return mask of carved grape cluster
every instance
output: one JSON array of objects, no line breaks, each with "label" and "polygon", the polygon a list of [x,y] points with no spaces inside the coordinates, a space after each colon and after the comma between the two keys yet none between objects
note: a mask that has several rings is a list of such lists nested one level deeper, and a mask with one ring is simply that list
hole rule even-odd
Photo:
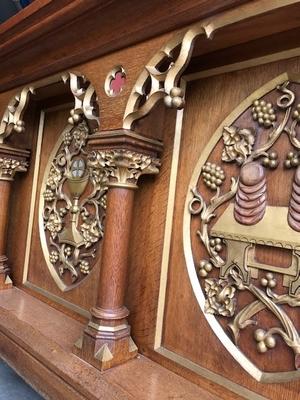
[{"label": "carved grape cluster", "polygon": [[100,206],[104,209],[108,208],[107,207],[107,196],[105,195],[101,197],[100,202]]},{"label": "carved grape cluster", "polygon": [[298,167],[300,164],[299,154],[296,152],[290,151],[287,155],[286,159],[284,164],[286,168]]},{"label": "carved grape cluster", "polygon": [[213,163],[207,162],[202,168],[202,173],[204,182],[207,187],[213,190],[217,190],[217,187],[221,186],[223,182],[225,179],[225,174],[222,168]]},{"label": "carved grape cluster", "polygon": [[252,113],[253,120],[257,121],[259,125],[263,126],[267,128],[271,127],[276,119],[276,115],[272,103],[268,103],[264,100],[256,100],[253,102],[253,106],[251,111]]},{"label": "carved grape cluster", "polygon": [[292,118],[298,122],[300,122],[300,104],[297,104],[296,107],[297,108],[293,111]]},{"label": "carved grape cluster", "polygon": [[64,137],[63,139],[64,143],[65,146],[69,146],[71,143],[73,137],[71,132],[70,131],[66,131],[68,132],[65,132]]},{"label": "carved grape cluster", "polygon": [[68,246],[69,247],[66,247],[64,251],[66,256],[68,257],[72,255],[72,248]]},{"label": "carved grape cluster", "polygon": [[61,207],[63,208],[60,208],[59,213],[59,215],[63,218],[67,213],[68,212],[66,208],[65,207]]},{"label": "carved grape cluster", "polygon": [[90,266],[88,261],[85,260],[81,260],[80,263],[80,269],[81,273],[85,274],[85,275],[89,274],[90,270]]},{"label": "carved grape cluster", "polygon": [[201,260],[199,264],[199,268],[198,273],[201,278],[203,278],[207,277],[208,273],[212,270],[213,267],[211,263],[207,260]]},{"label": "carved grape cluster", "polygon": [[54,264],[58,261],[59,257],[59,253],[57,251],[53,250],[50,253],[49,258],[51,263]]},{"label": "carved grape cluster", "polygon": [[215,239],[211,239],[209,240],[209,244],[211,248],[211,249],[218,253],[219,252],[222,250],[222,240],[219,238],[213,238]]},{"label": "carved grape cluster", "polygon": [[184,107],[185,103],[183,90],[181,88],[177,87],[173,87],[170,92],[170,95],[167,95],[164,99],[165,105],[168,107],[177,109],[181,109]]},{"label": "carved grape cluster", "polygon": [[279,163],[278,157],[278,153],[275,151],[270,151],[272,152],[266,154],[268,155],[264,157],[262,161],[262,165],[268,168],[272,169],[276,169]]},{"label": "carved grape cluster", "polygon": [[53,191],[50,189],[46,189],[43,194],[43,196],[45,200],[45,201],[49,201],[50,202],[54,200],[55,199],[55,195]]},{"label": "carved grape cluster", "polygon": [[276,280],[273,275],[272,273],[267,273],[266,276],[261,279],[261,284],[263,287],[274,288],[276,287]]},{"label": "carved grape cluster", "polygon": [[273,348],[276,346],[276,342],[275,338],[271,335],[267,334],[263,329],[257,329],[254,334],[255,339],[257,342],[257,349],[260,353],[264,353],[269,349]]},{"label": "carved grape cluster", "polygon": [[14,126],[14,130],[18,133],[22,133],[25,132],[25,122],[21,120],[18,120]]},{"label": "carved grape cluster", "polygon": [[81,121],[82,117],[79,113],[76,113],[76,112],[73,108],[70,112],[70,117],[68,119],[68,123],[72,125],[76,125],[77,124]]},{"label": "carved grape cluster", "polygon": [[89,213],[85,208],[82,208],[81,213],[82,219],[83,221],[87,221],[89,217],[90,214]]}]

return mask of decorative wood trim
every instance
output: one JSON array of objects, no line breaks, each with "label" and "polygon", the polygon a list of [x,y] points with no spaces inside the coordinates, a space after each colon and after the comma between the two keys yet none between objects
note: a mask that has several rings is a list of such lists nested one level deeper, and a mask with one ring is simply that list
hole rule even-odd
[{"label": "decorative wood trim", "polygon": [[[162,99],[167,107],[178,109],[184,108],[184,95],[179,86],[179,82],[181,77],[187,68],[192,57],[196,41],[201,35],[208,39],[212,39],[215,33],[223,28],[230,28],[243,22],[259,16],[265,17],[267,25],[268,14],[282,11],[286,7],[299,4],[299,1],[289,0],[273,3],[263,0],[258,4],[247,4],[237,9],[231,10],[209,19],[203,20],[193,25],[187,30],[174,35],[151,59],[144,67],[133,88],[129,97],[123,119],[123,129],[133,129],[136,122],[148,115],[157,103]],[[159,71],[162,63],[166,64],[163,72]],[[175,54],[177,49],[178,55]],[[249,36],[248,40],[252,40]]]},{"label": "decorative wood trim", "polygon": [[[5,61],[9,55],[11,69],[28,50],[35,52],[37,59],[45,52],[45,41],[48,51],[56,50],[57,39],[65,49],[64,56],[54,57],[52,63],[40,67],[36,71],[33,65],[30,70],[13,79],[3,76],[1,82],[1,90],[3,91],[66,69],[103,55],[132,45],[155,36],[180,28],[195,21],[244,3],[250,0],[214,0],[213,5],[210,0],[195,1],[191,0],[186,1],[174,0],[171,9],[169,3],[157,0],[150,2],[145,0],[139,1],[126,0],[121,2],[114,0],[107,0],[99,2],[98,0],[62,0],[58,2],[54,0],[36,0],[29,6],[3,24],[0,28],[0,58]],[[64,43],[64,37],[80,38],[82,34],[82,24],[86,24],[87,20],[90,39],[88,46],[77,47],[75,41],[73,53],[69,51],[70,42]],[[99,25],[99,20],[109,22],[113,20],[116,25],[113,31],[108,32],[106,23]],[[140,16],[133,19],[128,23],[130,14]],[[122,31],[122,41],[118,33]],[[51,40],[46,39],[51,35]]]}]

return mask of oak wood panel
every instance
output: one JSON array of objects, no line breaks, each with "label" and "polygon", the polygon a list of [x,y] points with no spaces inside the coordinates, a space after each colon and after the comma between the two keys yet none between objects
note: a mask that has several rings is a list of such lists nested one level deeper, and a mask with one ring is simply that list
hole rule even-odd
[{"label": "oak wood panel", "polygon": [[[71,353],[73,342],[81,332],[82,325],[45,304],[17,289],[11,289],[0,295],[0,316],[2,322],[0,328],[0,351],[3,356],[22,374],[28,378],[28,372],[38,375],[43,374],[40,383],[46,383],[50,399],[70,399],[69,394],[72,389],[79,397],[95,400],[107,399],[114,400],[149,400],[156,399],[165,400],[178,397],[184,400],[216,400],[220,398],[200,388],[142,356],[123,365],[108,371],[103,374]],[[37,387],[42,388],[38,381],[29,378]],[[55,397],[59,390],[62,397]],[[36,368],[41,365],[40,373]],[[53,327],[53,320],[57,325]],[[64,384],[59,383],[63,380]]]},{"label": "oak wood panel", "polygon": [[[233,72],[193,82],[189,86],[188,90],[182,138],[175,212],[173,223],[172,241],[167,296],[167,304],[164,324],[165,326],[163,344],[166,348],[185,356],[197,363],[260,394],[273,399],[293,399],[299,389],[299,382],[267,385],[255,382],[231,357],[223,347],[209,327],[200,310],[192,291],[185,265],[182,244],[182,221],[184,203],[190,178],[194,167],[199,156],[204,149],[209,139],[223,119],[248,95],[268,81],[286,71],[297,72],[300,66],[299,57],[241,71]],[[291,179],[292,171],[287,171],[276,180],[268,179],[268,187],[273,187],[273,195],[268,199],[268,204],[286,204],[290,192],[286,188],[286,180]],[[283,160],[289,145],[280,143],[277,148]],[[272,354],[268,359],[268,366],[264,365],[272,370]],[[284,369],[287,361],[283,359],[282,363]],[[248,340],[253,341],[249,334]]]},{"label": "oak wood panel", "polygon": [[[42,183],[45,169],[48,163],[53,148],[64,128],[69,114],[69,106],[64,109],[57,111],[50,111],[46,112],[41,155],[39,172],[36,195],[36,200],[33,224],[28,273],[28,281],[45,290],[74,304],[76,304],[88,310],[95,304],[96,300],[99,277],[99,267],[95,266],[85,281],[73,290],[69,292],[63,292],[59,289],[51,276],[45,261],[41,246],[39,227],[39,206]],[[99,257],[101,250],[101,243],[96,257]]]},{"label": "oak wood panel", "polygon": [[35,159],[36,147],[36,135],[38,127],[38,111],[35,104],[31,103],[25,117],[25,122],[26,130],[25,134],[12,136],[9,141],[10,144],[18,146],[21,148],[26,148],[31,151],[28,172],[16,175],[13,182],[10,202],[9,219],[7,242],[7,255],[9,260],[13,282],[16,284],[21,284],[23,275],[23,268],[27,233],[28,223],[28,219],[30,207],[32,185],[34,169],[34,163],[31,161]]}]

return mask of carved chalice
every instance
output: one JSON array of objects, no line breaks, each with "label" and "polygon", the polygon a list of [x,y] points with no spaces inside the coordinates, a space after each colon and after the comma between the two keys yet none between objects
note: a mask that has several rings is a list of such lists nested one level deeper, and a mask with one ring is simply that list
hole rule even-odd
[{"label": "carved chalice", "polygon": [[72,162],[70,173],[67,178],[67,185],[71,195],[71,200],[72,204],[70,208],[71,216],[70,225],[64,228],[62,232],[59,235],[59,239],[60,243],[65,243],[73,246],[78,248],[84,244],[84,239],[77,227],[80,213],[80,209],[79,200],[81,196],[84,192],[88,183],[89,177],[88,173],[86,173],[86,168],[85,163],[83,159],[77,159]]}]

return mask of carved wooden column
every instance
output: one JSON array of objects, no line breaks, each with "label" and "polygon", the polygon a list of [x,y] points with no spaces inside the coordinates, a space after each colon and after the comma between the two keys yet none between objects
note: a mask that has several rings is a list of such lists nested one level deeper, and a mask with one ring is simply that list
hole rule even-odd
[{"label": "carved wooden column", "polygon": [[23,172],[27,170],[27,159],[29,155],[29,151],[17,149],[1,144],[0,147],[0,290],[9,288],[12,286],[12,282],[9,276],[9,270],[10,272],[8,261],[6,254],[6,238],[9,219],[9,209],[11,186],[16,172]]},{"label": "carved wooden column", "polygon": [[75,353],[99,369],[104,370],[124,362],[136,356],[137,348],[130,335],[130,327],[127,321],[129,312],[124,303],[126,285],[130,229],[133,211],[134,191],[137,187],[137,181],[142,174],[158,174],[159,161],[157,155],[163,150],[160,142],[148,139],[126,130],[121,130],[93,135],[89,142],[89,146],[92,151],[90,159],[90,167],[101,170],[105,170],[108,180],[107,204],[101,263],[101,269],[97,304],[91,311],[91,319],[84,332],[83,338],[76,345]]}]

